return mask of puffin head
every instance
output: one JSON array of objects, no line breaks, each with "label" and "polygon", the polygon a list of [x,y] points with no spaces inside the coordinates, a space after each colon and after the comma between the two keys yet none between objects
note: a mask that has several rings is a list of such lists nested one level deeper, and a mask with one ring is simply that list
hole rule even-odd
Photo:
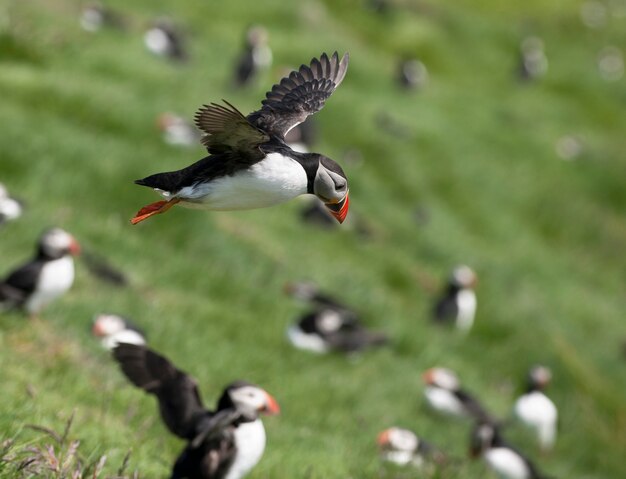
[{"label": "puffin head", "polygon": [[341,167],[334,161],[322,155],[318,155],[319,160],[313,183],[313,193],[323,202],[330,213],[339,223],[343,223],[348,212],[349,202],[347,178]]},{"label": "puffin head", "polygon": [[459,288],[466,289],[473,289],[477,285],[478,279],[476,273],[468,266],[464,265],[460,265],[455,267],[453,271],[449,282]]},{"label": "puffin head", "polygon": [[378,435],[377,442],[381,451],[395,451],[414,452],[418,449],[419,441],[418,437],[413,432],[409,430],[397,427],[392,427],[383,431]]},{"label": "puffin head", "polygon": [[531,368],[528,374],[528,383],[530,388],[538,390],[542,390],[550,383],[552,376],[551,370],[547,366],[537,365]]},{"label": "puffin head", "polygon": [[441,388],[450,391],[456,391],[460,386],[459,379],[453,371],[446,368],[437,367],[426,370],[421,377],[426,385]]},{"label": "puffin head", "polygon": [[111,314],[103,313],[97,315],[94,319],[92,329],[93,334],[98,337],[106,337],[120,332],[126,329],[126,323],[123,317],[116,314]]},{"label": "puffin head", "polygon": [[244,381],[236,381],[228,386],[225,390],[219,402],[218,408],[233,407],[241,411],[247,415],[255,416],[259,414],[276,415],[280,413],[280,408],[277,402],[269,393],[257,386]]},{"label": "puffin head", "polygon": [[39,241],[38,248],[39,255],[48,259],[58,259],[69,254],[74,255],[78,255],[80,252],[80,246],[73,236],[59,228],[52,228],[43,234]]}]

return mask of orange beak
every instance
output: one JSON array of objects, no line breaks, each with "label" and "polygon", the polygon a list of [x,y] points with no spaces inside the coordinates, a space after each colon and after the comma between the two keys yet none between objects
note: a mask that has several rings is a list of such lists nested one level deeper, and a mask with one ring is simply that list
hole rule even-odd
[{"label": "orange beak", "polygon": [[390,429],[386,429],[379,434],[377,438],[377,443],[380,448],[385,447],[389,442]]},{"label": "orange beak", "polygon": [[349,194],[346,195],[343,200],[336,203],[325,203],[325,205],[331,214],[339,223],[343,223],[347,215],[349,206]]},{"label": "orange beak", "polygon": [[80,254],[81,249],[79,243],[74,239],[73,238],[70,244],[69,249],[70,254],[74,255],[75,256]]},{"label": "orange beak", "polygon": [[268,415],[278,415],[280,412],[280,408],[277,402],[270,394],[266,393],[266,403],[265,407],[262,412]]},{"label": "orange beak", "polygon": [[427,384],[433,384],[433,371],[434,370],[430,369],[426,371],[425,371],[422,376],[422,380]]},{"label": "orange beak", "polygon": [[95,336],[100,337],[104,336],[104,332],[99,322],[95,321],[92,327],[92,332]]}]

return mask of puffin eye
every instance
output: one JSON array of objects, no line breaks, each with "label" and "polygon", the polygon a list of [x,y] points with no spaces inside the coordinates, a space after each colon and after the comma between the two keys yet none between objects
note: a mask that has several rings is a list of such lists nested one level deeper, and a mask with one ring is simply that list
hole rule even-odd
[{"label": "puffin eye", "polygon": [[335,181],[335,186],[337,190],[342,190],[346,188],[346,181],[344,180],[338,180],[340,181]]}]

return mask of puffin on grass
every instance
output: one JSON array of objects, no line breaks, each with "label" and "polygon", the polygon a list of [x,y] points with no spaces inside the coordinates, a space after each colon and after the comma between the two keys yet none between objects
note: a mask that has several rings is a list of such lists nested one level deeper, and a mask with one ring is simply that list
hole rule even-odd
[{"label": "puffin on grass", "polygon": [[505,441],[502,437],[497,426],[488,422],[478,422],[471,431],[470,442],[470,456],[473,458],[483,457],[489,468],[493,471],[502,479],[548,479],[538,471],[536,466],[526,457]]},{"label": "puffin on grass", "polygon": [[545,452],[551,450],[556,439],[558,411],[552,400],[546,396],[543,390],[550,383],[552,376],[550,369],[544,366],[535,366],[529,371],[528,378],[528,384],[525,393],[516,400],[514,407],[515,416],[526,426],[531,429],[536,433],[541,450]]},{"label": "puffin on grass", "polygon": [[434,410],[445,415],[466,418],[472,418],[478,421],[489,422],[495,422],[490,415],[477,399],[463,389],[457,376],[454,372],[449,369],[440,367],[436,367],[427,370],[422,377],[425,384],[424,395],[430,407]]},{"label": "puffin on grass", "polygon": [[275,399],[262,389],[244,381],[233,382],[225,388],[214,411],[208,410],[203,406],[196,380],[178,369],[166,358],[143,346],[120,344],[113,352],[114,357],[129,380],[136,386],[157,397],[161,418],[170,432],[187,441],[187,445],[174,464],[170,479],[239,479],[245,476],[260,460],[264,451],[266,440],[265,430],[259,416],[263,414],[279,414],[279,407]]},{"label": "puffin on grass", "polygon": [[377,441],[379,448],[381,459],[402,466],[410,465],[420,469],[429,469],[435,466],[445,464],[447,459],[445,454],[416,435],[413,431],[398,427],[391,427],[381,432],[378,436]]},{"label": "puffin on grass", "polygon": [[478,280],[476,274],[469,266],[461,265],[454,268],[448,282],[445,290],[442,295],[437,301],[433,310],[433,318],[435,322],[443,324],[446,323],[453,323],[457,329],[463,332],[468,332],[473,325],[477,304],[476,295],[474,289]]},{"label": "puffin on grass", "polygon": [[196,124],[206,135],[201,139],[211,155],[179,171],[155,174],[135,182],[140,185],[154,188],[166,199],[143,207],[130,222],[136,224],[154,215],[165,212],[178,203],[184,206],[213,210],[235,210],[267,207],[284,202],[304,194],[313,194],[322,200],[331,213],[341,224],[345,219],[349,206],[347,178],[341,167],[333,160],[321,154],[296,152],[285,143],[284,137],[291,129],[322,108],[327,100],[343,80],[347,70],[349,58],[347,52],[340,61],[337,51],[329,58],[325,53],[284,78],[267,93],[260,109],[245,116],[229,103],[204,105],[196,114]]},{"label": "puffin on grass", "polygon": [[11,272],[0,284],[0,306],[7,309],[14,308],[20,308],[24,310],[32,317],[37,316],[48,304],[68,291],[74,282],[74,262],[72,256],[80,253],[80,247],[77,241],[67,232],[59,228],[54,228],[45,232],[39,240],[35,257],[30,261]]}]

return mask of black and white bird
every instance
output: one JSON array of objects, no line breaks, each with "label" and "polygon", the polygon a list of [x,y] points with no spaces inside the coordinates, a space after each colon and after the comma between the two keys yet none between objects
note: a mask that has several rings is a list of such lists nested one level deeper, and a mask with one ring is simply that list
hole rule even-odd
[{"label": "black and white bird", "polygon": [[305,314],[287,329],[287,336],[290,342],[297,348],[319,353],[335,352],[354,353],[373,347],[382,346],[388,342],[388,338],[384,333],[368,330],[355,315],[344,313],[340,310],[328,307],[322,307]]},{"label": "black and white bird", "polygon": [[113,350],[113,354],[127,378],[136,386],[157,397],[161,418],[170,432],[187,441],[187,445],[174,464],[170,479],[238,479],[244,477],[260,461],[265,448],[266,436],[260,414],[272,415],[280,413],[279,407],[275,399],[261,388],[243,381],[233,382],[225,388],[214,412],[204,408],[195,379],[177,368],[166,358],[143,346],[122,344]]},{"label": "black and white bird", "polygon": [[419,437],[412,431],[407,429],[396,427],[391,427],[383,431],[378,435],[377,442],[379,447],[381,459],[402,466],[410,465],[420,469],[429,469],[434,466],[443,465],[446,461],[446,457],[444,453]]},{"label": "black and white bird", "polygon": [[196,114],[196,125],[207,134],[201,139],[211,155],[181,170],[167,173],[159,173],[137,181],[137,184],[154,188],[166,199],[143,207],[131,221],[134,225],[153,215],[166,212],[175,204],[212,210],[235,210],[268,207],[305,194],[313,194],[322,200],[338,222],[344,222],[349,206],[347,178],[340,166],[334,161],[320,154],[294,152],[284,141],[284,137],[290,129],[321,109],[326,101],[344,78],[348,64],[348,53],[340,60],[336,51],[330,58],[325,54],[284,78],[268,92],[261,108],[246,117],[228,103],[224,106],[216,104],[204,105]]},{"label": "black and white bird", "polygon": [[79,244],[70,234],[59,228],[54,228],[45,232],[39,240],[35,257],[30,261],[11,272],[0,284],[0,304],[4,308],[20,308],[26,311],[30,316],[36,316],[51,302],[69,290],[74,280],[74,262],[72,257],[80,252]]},{"label": "black and white bird", "polygon": [[474,458],[482,457],[490,469],[496,473],[502,479],[541,479],[546,477],[541,475],[534,464],[522,454],[506,442],[502,437],[497,427],[490,423],[482,423],[478,422],[471,431],[470,442],[470,455]]},{"label": "black and white bird", "polygon": [[457,376],[454,372],[446,368],[437,367],[426,370],[422,377],[425,384],[424,393],[425,398],[428,404],[433,410],[446,415],[464,418],[471,418],[482,421],[492,421],[491,417],[486,410],[475,397],[461,388],[460,382]]},{"label": "black and white bird", "polygon": [[333,309],[340,312],[344,315],[357,317],[357,313],[337,299],[320,290],[316,284],[310,281],[296,281],[286,283],[284,287],[284,292],[294,298],[307,303],[316,308],[324,308]]},{"label": "black and white bird", "polygon": [[441,297],[437,300],[433,310],[433,319],[439,323],[453,323],[461,332],[468,332],[471,328],[473,324],[477,305],[476,295],[474,289],[477,283],[477,275],[472,269],[464,265],[455,267],[448,281],[447,286]]},{"label": "black and white bird", "polygon": [[111,351],[121,343],[139,345],[146,345],[146,339],[144,331],[129,320],[121,315],[108,313],[102,313],[95,316],[93,322],[92,331],[93,335],[100,339],[102,346]]},{"label": "black and white bird", "polygon": [[406,59],[399,63],[397,75],[397,80],[400,86],[407,90],[421,90],[427,85],[429,77],[427,68],[422,62],[417,59]]},{"label": "black and white bird", "polygon": [[272,52],[268,44],[269,35],[266,29],[258,24],[250,27],[246,30],[244,50],[238,59],[235,67],[234,82],[235,86],[239,87],[243,87],[248,85],[258,76],[259,72],[270,67],[272,63]]},{"label": "black and white bird", "polygon": [[156,20],[150,28],[144,33],[144,43],[147,49],[156,55],[164,57],[174,61],[182,62],[188,59],[188,55],[182,33],[168,18],[161,18]]},{"label": "black and white bird", "polygon": [[124,18],[116,12],[105,6],[99,2],[94,2],[85,5],[81,12],[80,21],[81,27],[86,31],[94,33],[105,27],[122,30],[126,27]]},{"label": "black and white bird", "polygon": [[5,186],[0,182],[0,226],[9,221],[14,220],[18,218],[22,215],[23,209],[21,202],[11,197],[8,192]]},{"label": "black and white bird", "polygon": [[514,406],[514,414],[521,422],[535,432],[541,449],[546,452],[553,448],[556,437],[558,417],[558,411],[555,405],[551,399],[547,397],[543,391],[551,380],[552,375],[550,369],[544,366],[535,366],[528,372],[528,379],[527,388],[524,394],[517,399]]}]

